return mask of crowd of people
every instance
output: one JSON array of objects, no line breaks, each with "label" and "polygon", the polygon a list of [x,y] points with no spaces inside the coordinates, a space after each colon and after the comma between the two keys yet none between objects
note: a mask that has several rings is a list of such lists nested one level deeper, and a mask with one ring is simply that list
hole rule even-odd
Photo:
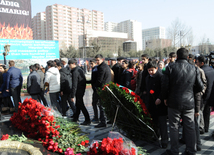
[{"label": "crowd of people", "polygon": [[[111,66],[107,65],[103,57],[100,53],[90,60],[91,73],[91,80],[87,80],[83,69],[77,64],[77,60],[73,58],[69,60],[66,58],[57,59],[53,61],[49,60],[45,69],[38,64],[29,65],[30,73],[27,79],[27,90],[33,99],[37,100],[47,106],[49,106],[43,94],[49,92],[51,104],[55,106],[62,116],[66,117],[66,112],[70,106],[73,112],[72,121],[77,123],[81,111],[86,119],[79,125],[89,125],[92,123],[97,123],[96,128],[107,127],[107,120],[97,92],[103,85],[112,81],[128,88],[132,90],[142,98],[151,115],[153,123],[153,127],[156,133],[161,140],[161,148],[167,148],[168,140],[167,121],[169,121],[169,128],[171,148],[165,152],[170,155],[179,155],[179,143],[186,143],[186,154],[192,155],[201,150],[201,145],[200,135],[209,131],[210,112],[214,102],[214,70],[207,64],[207,60],[204,56],[194,57],[194,55],[188,53],[188,49],[181,48],[174,52],[169,53],[169,58],[164,61],[160,61],[156,59],[149,58],[149,55],[143,54],[139,62],[129,61],[123,57],[119,57],[116,59],[111,59]],[[7,70],[4,65],[0,65],[0,84],[1,102],[3,106],[2,110],[18,111],[18,104],[20,101],[20,92],[23,82],[23,78],[20,70],[15,67],[15,62],[11,60],[9,63],[9,69]],[[87,110],[84,104],[83,97],[85,93],[86,84],[91,84],[93,90],[92,101],[92,105],[95,116],[91,119]],[[183,131],[182,138],[179,140],[179,127],[183,125]],[[13,106],[10,96],[12,96],[14,104]]]}]

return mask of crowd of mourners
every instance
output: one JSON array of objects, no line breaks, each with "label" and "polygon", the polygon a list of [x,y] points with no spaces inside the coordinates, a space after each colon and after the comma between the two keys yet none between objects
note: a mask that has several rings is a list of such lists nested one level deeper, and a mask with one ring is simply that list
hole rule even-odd
[{"label": "crowd of mourners", "polygon": [[[167,148],[168,142],[168,137],[167,120],[169,123],[169,131],[171,148],[165,152],[170,155],[179,155],[179,143],[186,143],[186,149],[185,154],[192,155],[201,150],[202,145],[200,135],[209,131],[211,106],[213,106],[214,100],[214,69],[208,65],[206,57],[202,56],[195,57],[194,55],[188,53],[188,49],[180,48],[176,52],[171,52],[168,59],[164,61],[160,61],[156,59],[149,58],[149,55],[143,54],[139,62],[129,61],[123,57],[119,57],[116,59],[111,59],[111,65],[108,64],[100,53],[90,60],[91,73],[91,80],[86,80],[85,72],[78,64],[76,59],[72,58],[71,59],[63,58],[48,61],[45,69],[38,64],[29,65],[30,73],[27,79],[27,90],[33,99],[37,100],[46,106],[50,106],[43,94],[49,93],[50,101],[65,118],[69,107],[73,110],[72,121],[78,123],[81,111],[86,120],[79,125],[89,125],[92,123],[97,123],[96,128],[106,127],[108,122],[98,95],[97,90],[107,83],[112,82],[117,83],[132,90],[142,98],[151,115],[153,123],[153,127],[156,133],[161,140],[161,148]],[[6,69],[4,65],[0,65],[0,90],[2,107],[2,111],[18,112],[18,103],[21,102],[20,96],[23,80],[21,70],[15,67],[15,61],[9,60],[9,69]],[[83,101],[83,97],[85,93],[86,84],[91,84],[93,90],[92,101],[92,105],[95,116],[91,119]],[[179,128],[183,126],[182,138],[179,137]],[[13,99],[12,103],[10,95]]]}]

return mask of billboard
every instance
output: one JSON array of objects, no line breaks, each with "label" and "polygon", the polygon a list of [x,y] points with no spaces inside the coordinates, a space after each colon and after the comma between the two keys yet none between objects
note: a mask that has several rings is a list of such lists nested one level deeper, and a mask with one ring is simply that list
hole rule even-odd
[{"label": "billboard", "polygon": [[[10,51],[8,57],[7,55],[7,60],[11,60],[30,59],[58,59],[59,57],[59,42],[57,41],[38,40],[24,40],[6,39],[0,39],[0,54],[4,52],[4,45],[9,44],[10,46]],[[0,60],[3,60],[3,56],[4,55],[0,56]]]},{"label": "billboard", "polygon": [[33,33],[31,27],[31,0],[0,0],[0,38],[5,39],[23,39],[32,40],[33,38]]}]

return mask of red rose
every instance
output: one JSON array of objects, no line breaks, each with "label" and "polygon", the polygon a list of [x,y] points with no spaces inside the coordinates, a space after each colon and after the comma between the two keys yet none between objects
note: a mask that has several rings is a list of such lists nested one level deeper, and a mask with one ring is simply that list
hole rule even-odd
[{"label": "red rose", "polygon": [[83,140],[81,143],[82,146],[85,146],[85,142]]},{"label": "red rose", "polygon": [[89,140],[85,140],[85,143],[88,144],[89,142]]},{"label": "red rose", "polygon": [[150,90],[150,94],[154,94],[154,90]]}]

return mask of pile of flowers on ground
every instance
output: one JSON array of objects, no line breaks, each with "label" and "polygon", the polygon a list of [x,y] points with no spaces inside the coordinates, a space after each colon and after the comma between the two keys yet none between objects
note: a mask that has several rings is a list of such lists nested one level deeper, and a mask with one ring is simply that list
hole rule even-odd
[{"label": "pile of flowers on ground", "polygon": [[131,149],[124,148],[123,143],[123,139],[121,138],[115,139],[117,138],[112,139],[108,137],[109,138],[104,138],[101,143],[95,142],[87,153],[87,155],[104,155],[108,154],[117,155],[136,155],[136,151],[135,148],[131,148]]},{"label": "pile of flowers on ground", "polygon": [[80,129],[77,124],[69,122],[67,120],[60,118],[55,118],[51,109],[44,106],[40,103],[35,100],[26,98],[23,103],[24,104],[19,103],[19,108],[17,113],[14,113],[10,120],[11,120],[12,124],[19,129],[27,133],[28,133],[27,137],[37,139],[43,143],[43,146],[47,147],[48,151],[49,150],[54,152],[65,153],[67,148],[73,148],[73,153],[81,152],[85,152],[87,149],[85,143],[89,143],[88,141],[88,137],[82,134]]},{"label": "pile of flowers on ground", "polygon": [[[115,115],[117,112],[117,108],[120,107],[118,111],[116,122],[115,122],[118,128],[122,129],[129,137],[133,137],[140,139],[151,140],[152,134],[153,136],[152,125],[152,120],[150,114],[147,109],[143,101],[139,96],[129,89],[118,84],[113,83],[109,83],[104,86],[98,93],[100,95],[102,104],[104,107],[105,112],[108,118],[113,122],[115,117]],[[121,102],[120,104],[119,101],[115,98],[118,98]],[[141,121],[138,120],[140,119]]]}]

